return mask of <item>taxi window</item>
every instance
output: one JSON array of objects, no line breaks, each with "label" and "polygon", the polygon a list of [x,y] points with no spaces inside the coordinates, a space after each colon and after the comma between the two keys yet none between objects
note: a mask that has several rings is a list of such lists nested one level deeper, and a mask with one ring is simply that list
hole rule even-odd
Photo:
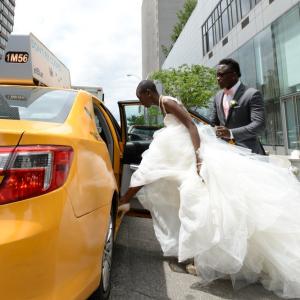
[{"label": "taxi window", "polygon": [[63,123],[67,117],[70,111],[77,93],[76,91],[72,91],[49,89],[35,87],[33,88],[25,88],[0,86],[0,119],[28,120],[50,122]]},{"label": "taxi window", "polygon": [[128,141],[150,141],[153,139],[153,135],[155,131],[163,127],[163,117],[160,111],[157,107],[152,107],[147,109],[143,106],[139,104],[135,104],[133,105],[129,105],[125,106],[126,126],[127,130],[126,132]]}]

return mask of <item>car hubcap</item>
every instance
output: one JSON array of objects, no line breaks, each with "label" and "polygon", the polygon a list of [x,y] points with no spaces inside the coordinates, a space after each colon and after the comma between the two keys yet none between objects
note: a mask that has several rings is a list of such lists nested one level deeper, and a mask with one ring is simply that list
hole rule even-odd
[{"label": "car hubcap", "polygon": [[106,243],[104,249],[102,265],[102,276],[103,288],[106,292],[109,287],[110,276],[111,270],[112,258],[113,238],[113,228],[112,217],[110,217],[109,226],[106,238]]}]

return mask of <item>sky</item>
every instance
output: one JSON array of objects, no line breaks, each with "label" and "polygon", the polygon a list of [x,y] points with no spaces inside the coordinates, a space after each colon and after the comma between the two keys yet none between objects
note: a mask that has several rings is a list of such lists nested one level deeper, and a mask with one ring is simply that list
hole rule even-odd
[{"label": "sky", "polygon": [[[120,0],[52,0],[45,1],[36,0],[16,0],[14,34],[27,34],[32,33],[54,53],[70,70],[72,85],[102,86],[105,96],[105,103],[115,116],[118,117],[117,101],[121,100],[136,99],[135,89],[141,78],[141,65],[142,61],[141,52],[141,10],[142,0],[132,0],[128,1]],[[134,75],[128,77],[128,73]]]}]

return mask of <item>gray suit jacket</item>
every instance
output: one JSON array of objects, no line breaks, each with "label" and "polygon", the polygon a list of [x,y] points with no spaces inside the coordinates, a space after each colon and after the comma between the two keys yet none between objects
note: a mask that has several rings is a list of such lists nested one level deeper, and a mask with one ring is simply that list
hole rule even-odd
[{"label": "gray suit jacket", "polygon": [[251,149],[254,153],[265,154],[264,150],[258,139],[258,134],[264,130],[265,126],[265,115],[263,99],[261,94],[257,89],[247,87],[241,83],[233,98],[237,103],[234,107],[230,107],[227,119],[225,117],[223,106],[223,90],[219,91],[214,98],[213,109],[211,120],[213,125],[224,126],[231,130],[237,145]]}]

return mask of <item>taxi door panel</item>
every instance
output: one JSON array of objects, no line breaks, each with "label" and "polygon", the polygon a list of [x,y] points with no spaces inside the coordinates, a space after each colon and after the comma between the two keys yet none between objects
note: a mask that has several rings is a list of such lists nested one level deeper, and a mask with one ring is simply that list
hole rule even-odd
[{"label": "taxi door panel", "polygon": [[[153,137],[154,132],[162,127],[163,118],[159,110],[152,110],[149,117],[149,111],[146,111],[145,107],[141,105],[139,101],[123,101],[118,103],[120,111],[121,130],[123,149],[122,167],[121,196],[126,192],[129,186],[131,177],[133,173],[138,167],[142,159],[142,153],[148,149]],[[149,212],[143,209],[140,203],[135,198],[132,203],[130,212],[127,215],[146,217],[150,216]]]}]

